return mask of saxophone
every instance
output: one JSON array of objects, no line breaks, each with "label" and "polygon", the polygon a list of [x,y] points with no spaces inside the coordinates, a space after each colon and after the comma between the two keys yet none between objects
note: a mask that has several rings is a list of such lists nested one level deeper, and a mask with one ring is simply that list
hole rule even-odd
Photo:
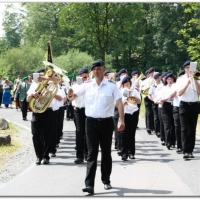
[{"label": "saxophone", "polygon": [[[29,102],[29,106],[32,111],[36,113],[42,113],[46,111],[56,94],[58,90],[58,84],[51,81],[45,80],[42,81],[38,83],[38,87],[36,89],[36,93],[37,91],[40,95],[40,97],[36,99],[37,98],[32,97]],[[53,66],[49,65],[46,65],[45,68],[45,77],[59,77],[59,76]],[[52,58],[50,42],[48,42],[47,55],[47,61],[51,63],[52,62]]]}]

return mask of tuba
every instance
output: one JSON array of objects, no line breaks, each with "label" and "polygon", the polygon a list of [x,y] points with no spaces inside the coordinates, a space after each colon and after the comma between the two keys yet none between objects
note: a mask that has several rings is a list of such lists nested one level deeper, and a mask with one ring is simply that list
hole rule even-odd
[{"label": "tuba", "polygon": [[[58,90],[58,84],[51,81],[46,80],[42,80],[44,81],[39,82],[38,86],[36,89],[36,93],[37,91],[40,95],[40,97],[36,99],[33,96],[31,99],[29,103],[29,106],[33,112],[37,113],[41,113],[45,112],[48,107],[52,101],[56,94]],[[45,65],[45,77],[59,77],[58,73],[59,69],[56,65],[56,68],[52,63],[52,55],[50,42],[48,42],[47,45],[47,55],[46,60],[48,60],[43,62],[47,65]]]}]

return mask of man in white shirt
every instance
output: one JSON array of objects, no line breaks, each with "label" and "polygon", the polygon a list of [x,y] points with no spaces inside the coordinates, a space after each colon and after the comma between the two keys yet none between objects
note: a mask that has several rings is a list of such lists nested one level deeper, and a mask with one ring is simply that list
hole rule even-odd
[{"label": "man in white shirt", "polygon": [[[145,107],[145,114],[146,126],[148,134],[151,134],[154,129],[153,113],[152,106],[152,101],[148,98],[148,94],[144,94],[142,93],[144,99]],[[151,68],[147,70],[145,74],[147,75],[144,75],[149,77],[147,78],[143,81],[142,82],[140,87],[141,93],[144,90],[149,89],[151,85],[153,85],[155,81],[153,77],[153,75],[155,70],[152,66]]]},{"label": "man in white shirt", "polygon": [[154,116],[154,124],[155,132],[157,137],[160,137],[160,122],[158,114],[158,104],[154,103],[157,93],[157,92],[163,85],[161,81],[161,75],[162,74],[158,73],[154,75],[155,83],[155,84],[151,86],[149,90],[148,97],[152,102],[152,108]]},{"label": "man in white shirt", "polygon": [[[76,164],[80,164],[84,162],[84,157],[86,161],[88,152],[86,140],[85,125],[86,116],[85,113],[85,103],[84,96],[79,96],[81,97],[77,97],[72,103],[74,106],[74,116],[76,127],[76,160],[74,161]],[[90,78],[89,77],[88,69],[89,68],[85,67],[78,72],[78,76],[82,78],[83,80],[83,82]],[[82,85],[76,84],[72,86],[72,88],[76,94],[76,90],[77,92],[81,86]]]},{"label": "man in white shirt", "polygon": [[[51,102],[48,108],[42,113],[38,113],[32,112],[31,129],[31,130],[33,137],[33,143],[35,152],[37,159],[35,163],[40,166],[42,160],[43,160],[43,164],[49,164],[50,156],[49,158],[50,144],[50,140],[53,133],[52,134],[53,129],[52,124],[53,126],[53,102]],[[28,91],[27,92],[27,97],[26,99],[28,103],[32,98],[38,99],[41,95],[39,91],[36,91],[37,88],[39,83],[45,80],[52,81],[55,83],[59,83],[60,79],[56,77],[47,77],[43,74],[45,74],[45,69],[43,68],[39,70],[38,69],[37,73],[40,73],[40,77],[38,79],[38,83],[34,82],[31,85]],[[59,100],[59,96],[55,95],[54,99],[55,97]]]},{"label": "man in white shirt", "polygon": [[[125,127],[124,122],[124,114],[122,100],[122,96],[120,91],[117,87],[115,83],[104,78],[104,72],[105,70],[103,61],[99,60],[93,63],[91,69],[95,78],[91,80],[89,80],[82,84],[80,89],[74,94],[72,89],[69,89],[68,94],[68,99],[72,100],[77,97],[85,95],[85,112],[87,117],[86,122],[86,139],[88,147],[87,171],[86,175],[85,182],[86,187],[81,191],[93,194],[94,190],[95,177],[97,166],[97,158],[100,144],[102,154],[101,159],[101,170],[102,174],[101,179],[104,185],[104,189],[111,189],[112,187],[110,184],[110,176],[112,169],[111,144],[112,146],[112,136],[114,128],[113,120],[114,112],[114,106],[118,107],[119,115],[119,122],[118,131],[122,131]],[[113,104],[116,102],[116,105]]]},{"label": "man in white shirt", "polygon": [[198,105],[200,90],[200,80],[195,80],[191,74],[190,73],[190,62],[193,62],[189,60],[188,60],[182,66],[185,71],[185,73],[181,78],[177,80],[177,87],[178,85],[177,93],[180,97],[181,99],[179,107],[180,122],[181,126],[182,148],[184,154],[183,159],[194,158],[193,152],[195,144],[196,129],[198,116]]}]

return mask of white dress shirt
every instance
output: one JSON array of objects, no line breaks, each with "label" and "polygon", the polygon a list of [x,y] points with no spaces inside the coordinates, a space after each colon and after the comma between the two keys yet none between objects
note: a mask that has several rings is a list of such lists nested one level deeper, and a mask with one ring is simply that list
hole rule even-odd
[{"label": "white dress shirt", "polygon": [[[161,90],[161,94],[159,95],[161,95],[161,99],[169,97],[172,92],[172,86],[174,83],[170,85],[167,85],[163,86]],[[168,98],[165,102],[171,103],[172,104],[173,103],[173,99]]]},{"label": "white dress shirt", "polygon": [[159,84],[156,83],[150,87],[148,95],[149,93],[154,101],[156,98],[156,97],[158,90],[160,90],[162,86],[163,88],[163,85],[161,81]]},{"label": "white dress shirt", "polygon": [[[139,109],[137,105],[138,104],[133,104],[128,102],[128,104],[124,105],[124,113],[131,114],[132,114],[138,110]],[[141,100],[140,92],[136,89],[134,89],[132,95],[130,96],[133,96]],[[123,102],[127,100],[127,97],[123,96],[124,90],[125,89],[124,87],[121,91],[122,95],[122,100]]]},{"label": "white dress shirt", "polygon": [[[173,100],[173,106],[178,107],[179,107],[180,103],[180,99],[181,99],[179,95],[178,97],[177,93]],[[172,83],[171,91],[172,93],[176,91],[177,91],[177,82],[173,84]],[[177,81],[179,79],[178,77]]]},{"label": "white dress shirt", "polygon": [[[199,98],[196,87],[194,82],[193,82],[191,83],[190,83],[185,92],[180,96],[180,100],[186,102],[196,102],[200,99]],[[177,89],[181,89],[183,86],[184,85],[185,85],[188,79],[187,74],[185,74],[179,78],[176,83],[177,83]],[[200,80],[198,80],[198,83],[200,83]]]},{"label": "white dress shirt", "polygon": [[[84,108],[85,106],[85,100],[84,96],[79,96],[81,97],[78,97],[72,101],[72,105],[78,108]],[[81,85],[76,84],[72,86],[72,88],[75,94],[77,91],[78,91],[81,86]]]},{"label": "white dress shirt", "polygon": [[79,89],[75,94],[79,97],[80,96],[84,96],[85,94],[85,113],[87,117],[100,118],[105,118],[114,116],[114,102],[121,98],[122,98],[121,92],[120,91],[116,85],[116,84],[111,81],[110,81],[105,78],[104,77],[100,85],[97,84],[95,79],[89,80],[83,83]]}]

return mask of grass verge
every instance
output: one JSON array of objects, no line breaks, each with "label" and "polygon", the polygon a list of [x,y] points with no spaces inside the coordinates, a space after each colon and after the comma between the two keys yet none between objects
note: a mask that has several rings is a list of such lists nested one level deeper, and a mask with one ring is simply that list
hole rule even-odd
[{"label": "grass verge", "polygon": [[7,159],[15,153],[21,146],[21,144],[19,140],[19,129],[11,123],[9,123],[9,129],[5,130],[0,130],[0,135],[3,134],[10,135],[11,137],[11,144],[9,145],[1,145],[0,148],[0,172],[4,169],[4,165]]}]

